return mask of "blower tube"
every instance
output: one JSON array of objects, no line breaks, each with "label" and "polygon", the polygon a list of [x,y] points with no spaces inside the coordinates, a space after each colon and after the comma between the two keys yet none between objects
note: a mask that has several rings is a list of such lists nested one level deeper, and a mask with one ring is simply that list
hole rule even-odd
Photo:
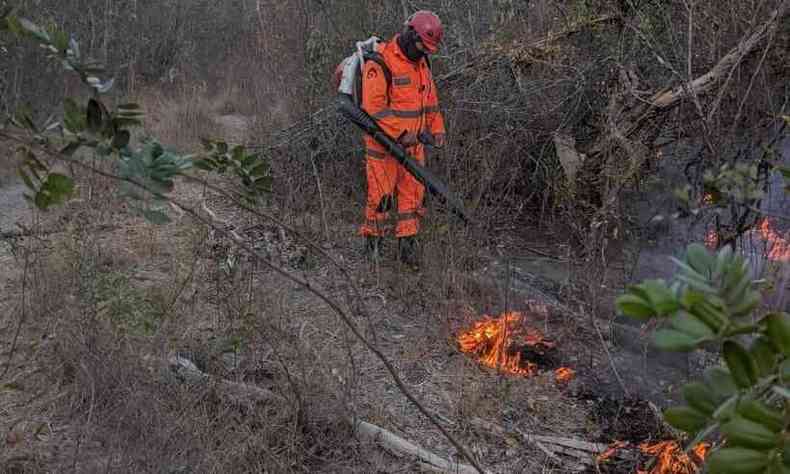
[{"label": "blower tube", "polygon": [[461,202],[452,195],[444,183],[436,176],[410,156],[397,141],[384,132],[375,120],[368,114],[354,103],[351,97],[340,92],[336,101],[339,112],[369,135],[380,144],[411,174],[433,195],[442,200],[449,210],[467,224],[471,223],[471,218]]}]

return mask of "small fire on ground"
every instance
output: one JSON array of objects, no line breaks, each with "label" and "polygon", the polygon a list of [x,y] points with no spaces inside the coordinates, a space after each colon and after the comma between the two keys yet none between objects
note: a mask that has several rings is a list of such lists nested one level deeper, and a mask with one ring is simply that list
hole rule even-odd
[{"label": "small fire on ground", "polygon": [[[766,258],[771,261],[780,262],[790,262],[790,236],[782,235],[774,229],[774,225],[770,219],[765,218],[761,220],[756,227],[743,236],[747,238],[754,238],[762,240],[766,245]],[[709,230],[705,238],[705,245],[710,249],[716,249],[718,246],[718,236],[715,230]]]},{"label": "small fire on ground", "polygon": [[[480,363],[488,367],[497,369],[505,373],[516,375],[531,376],[536,375],[539,370],[538,364],[525,358],[525,354],[531,353],[541,357],[556,346],[555,342],[547,338],[539,330],[525,326],[523,314],[517,312],[507,312],[497,318],[485,316],[469,329],[460,333],[456,338],[462,352],[475,355]],[[560,383],[565,383],[571,380],[575,373],[571,368],[561,367],[555,370],[555,380]]]},{"label": "small fire on ground", "polygon": [[773,227],[770,219],[763,219],[759,225],[756,231],[769,245],[767,258],[772,261],[785,262],[790,262],[790,237],[780,235]]},{"label": "small fire on ground", "polygon": [[[638,448],[641,453],[651,457],[651,461],[647,462],[641,469],[637,469],[636,474],[695,474],[700,472],[710,446],[708,443],[699,443],[687,454],[679,443],[673,440],[656,442],[647,442],[639,444]],[[631,447],[630,443],[622,441],[615,441],[608,448],[596,458],[596,462],[600,464],[613,457],[618,451]]]}]

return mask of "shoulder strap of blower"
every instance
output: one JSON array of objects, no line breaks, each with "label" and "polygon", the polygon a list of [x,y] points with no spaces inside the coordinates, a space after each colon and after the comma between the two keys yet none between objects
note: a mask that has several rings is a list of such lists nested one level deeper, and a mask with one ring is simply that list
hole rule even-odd
[{"label": "shoulder strap of blower", "polygon": [[[390,94],[392,82],[392,74],[383,57],[378,51],[365,51],[363,55],[364,62],[370,60],[376,62],[381,67],[384,74],[387,85],[387,102],[389,105],[390,99]],[[362,80],[358,81],[358,97],[362,98]]]},{"label": "shoulder strap of blower", "polygon": [[371,60],[377,63],[382,69],[386,79],[388,88],[391,86],[392,80],[392,74],[383,57],[379,52],[373,51],[368,51],[364,53],[363,57],[366,61]]},{"label": "shoulder strap of blower", "polygon": [[[389,92],[391,91],[392,81],[392,74],[383,57],[378,51],[365,51],[363,54],[364,61],[371,60],[375,62],[381,67],[384,74],[387,85],[388,94],[387,99],[387,103],[390,104],[390,97]],[[430,59],[426,54],[424,58],[426,62],[428,69],[431,70],[432,66]],[[362,81],[360,80],[359,82],[358,97],[361,97],[361,87]]]}]

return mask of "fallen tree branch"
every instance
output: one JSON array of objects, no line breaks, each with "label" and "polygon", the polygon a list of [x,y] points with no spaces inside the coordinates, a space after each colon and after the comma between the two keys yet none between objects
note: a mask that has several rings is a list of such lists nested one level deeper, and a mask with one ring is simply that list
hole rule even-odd
[{"label": "fallen tree branch", "polygon": [[[478,472],[473,466],[449,461],[383,428],[365,421],[354,422],[349,420],[360,440],[378,444],[387,451],[398,457],[404,457],[413,458],[423,464],[425,469],[444,474],[473,474]],[[163,362],[166,368],[187,383],[202,383],[211,384],[221,397],[236,404],[246,405],[255,403],[286,402],[285,397],[264,388],[249,384],[234,382],[213,376],[202,371],[189,359],[178,356],[174,356]]]},{"label": "fallen tree branch", "polygon": [[356,432],[360,439],[377,443],[393,455],[400,457],[408,457],[418,459],[429,469],[435,472],[451,474],[472,474],[478,471],[472,466],[449,461],[406,440],[385,429],[364,421],[359,421],[356,426]]},{"label": "fallen tree branch", "polygon": [[10,371],[19,340],[22,328],[28,316],[27,305],[27,293],[26,291],[28,278],[28,274],[30,267],[30,251],[26,250],[24,253],[24,261],[21,290],[20,314],[8,354],[8,358],[4,369],[0,376],[0,380],[3,380]]},{"label": "fallen tree branch", "polygon": [[[556,464],[571,472],[581,472],[594,465],[596,455],[605,450],[607,446],[566,438],[558,438],[529,434],[515,429],[521,439],[537,448]],[[469,423],[504,438],[514,438],[505,427],[479,418],[473,418]],[[560,458],[559,453],[574,458],[571,460]]]},{"label": "fallen tree branch", "polygon": [[[790,13],[790,0],[785,0],[770,14],[768,19],[742,38],[740,42],[718,61],[709,71],[686,83],[670,88],[666,88],[656,92],[639,106],[624,114],[624,118],[614,123],[614,128],[622,137],[630,138],[642,129],[659,112],[663,113],[671,109],[688,96],[694,96],[703,95],[711,91],[714,85],[723,79],[748,55],[752,53],[754,49],[769,32],[777,27],[780,21]],[[595,158],[600,156],[607,148],[611,136],[607,135],[596,141],[583,152],[588,156],[585,164],[594,166]]]},{"label": "fallen tree branch", "polygon": [[268,403],[269,402],[283,402],[287,400],[284,397],[267,389],[253,385],[229,381],[225,379],[212,376],[202,371],[190,360],[179,356],[174,356],[169,359],[166,364],[168,368],[185,381],[189,383],[204,383],[211,384],[220,396],[236,404],[243,405],[249,405],[258,402]]},{"label": "fallen tree branch", "polygon": [[556,41],[568,37],[585,29],[604,23],[612,22],[621,20],[620,14],[607,14],[596,17],[585,19],[573,22],[568,26],[556,32],[548,32],[546,36],[539,40],[535,41],[523,46],[530,49],[539,48],[543,48]]},{"label": "fallen tree branch", "polygon": [[542,38],[519,46],[515,48],[496,47],[494,53],[490,53],[483,52],[480,56],[445,74],[435,78],[437,86],[441,86],[445,83],[461,75],[465,72],[471,69],[478,71],[487,64],[495,62],[499,60],[503,52],[510,53],[516,55],[521,51],[531,50],[545,48],[556,41],[573,35],[587,28],[601,24],[620,20],[621,16],[614,14],[609,14],[576,22],[559,31],[555,32],[549,32]]},{"label": "fallen tree branch", "polygon": [[575,472],[581,471],[585,469],[585,467],[574,464],[569,465],[570,463],[561,459],[556,453],[551,450],[542,443],[536,440],[532,440],[532,444],[534,445],[551,459],[559,466],[565,466],[571,470]]},{"label": "fallen tree branch", "polygon": [[649,100],[656,108],[667,108],[677,104],[684,96],[703,94],[709,91],[713,86],[742,61],[769,32],[777,27],[779,21],[790,13],[790,0],[784,0],[777,9],[773,11],[767,20],[748,35],[734,48],[729,51],[711,70],[695,79],[686,85],[680,85],[671,89],[658,92]]}]

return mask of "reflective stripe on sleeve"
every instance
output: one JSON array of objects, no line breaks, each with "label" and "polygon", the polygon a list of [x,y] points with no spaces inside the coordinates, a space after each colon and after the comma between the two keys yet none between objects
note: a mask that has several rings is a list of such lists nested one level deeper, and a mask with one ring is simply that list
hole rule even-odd
[{"label": "reflective stripe on sleeve", "polygon": [[376,159],[382,159],[386,158],[386,152],[370,149],[369,148],[366,152],[369,157]]},{"label": "reflective stripe on sleeve", "polygon": [[427,113],[434,113],[440,111],[438,106],[430,106],[418,109],[412,109],[398,110],[387,108],[371,115],[373,118],[378,119],[389,117],[408,118],[418,118]]}]

